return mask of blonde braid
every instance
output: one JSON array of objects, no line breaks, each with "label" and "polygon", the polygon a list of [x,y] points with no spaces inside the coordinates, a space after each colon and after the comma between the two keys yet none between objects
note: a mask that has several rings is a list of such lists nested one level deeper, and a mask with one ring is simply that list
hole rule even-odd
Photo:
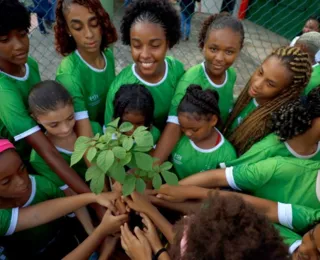
[{"label": "blonde braid", "polygon": [[[270,126],[271,113],[290,101],[295,99],[300,96],[302,91],[307,85],[309,81],[312,69],[311,63],[308,58],[308,54],[303,52],[299,49],[294,47],[280,47],[273,52],[267,59],[272,56],[277,56],[292,73],[292,79],[291,83],[288,87],[284,88],[282,92],[272,100],[260,106],[247,116],[239,126],[234,131],[229,137],[229,141],[234,145],[239,155],[243,154],[246,151],[255,143],[261,139],[271,131]],[[240,96],[241,98],[237,102],[235,107],[236,111],[230,115],[230,118],[227,122],[227,126],[231,124],[230,122],[232,118],[235,119],[246,105],[250,102],[251,98],[248,93],[249,85],[248,83],[246,87],[242,92]]]}]

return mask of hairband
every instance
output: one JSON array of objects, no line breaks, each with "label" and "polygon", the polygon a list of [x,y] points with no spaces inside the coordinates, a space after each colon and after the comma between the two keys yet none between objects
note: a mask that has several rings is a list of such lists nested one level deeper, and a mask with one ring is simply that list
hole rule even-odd
[{"label": "hairband", "polygon": [[15,148],[13,144],[7,139],[0,139],[0,153],[5,151],[9,149]]}]

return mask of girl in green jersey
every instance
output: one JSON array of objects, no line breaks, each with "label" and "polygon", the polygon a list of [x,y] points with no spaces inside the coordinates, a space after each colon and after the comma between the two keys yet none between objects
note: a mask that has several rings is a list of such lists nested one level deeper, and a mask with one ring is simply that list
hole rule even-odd
[{"label": "girl in green jersey", "polygon": [[30,15],[24,6],[17,0],[10,1],[0,1],[0,8],[1,12],[0,19],[0,97],[0,135],[14,141],[18,152],[26,163],[29,159],[31,148],[35,149],[40,156],[46,161],[53,171],[72,186],[77,193],[90,192],[89,187],[83,183],[81,179],[69,166],[56,149],[42,132],[34,119],[30,116],[28,106],[28,99],[29,93],[33,85],[40,82],[40,75],[37,62],[28,56],[29,48],[29,42],[28,33],[30,26]]},{"label": "girl in green jersey", "polygon": [[244,40],[244,31],[242,23],[232,16],[226,13],[222,13],[209,16],[204,22],[198,39],[199,47],[203,54],[205,61],[189,69],[183,76],[179,82],[172,101],[166,126],[155,152],[154,156],[159,158],[162,162],[166,159],[179,139],[181,134],[177,112],[177,108],[190,84],[195,84],[200,86],[204,89],[213,89],[219,93],[219,108],[221,112],[221,119],[224,124],[233,106],[233,91],[236,79],[236,73],[232,65],[239,54],[242,48]]},{"label": "girl in green jersey", "polygon": [[223,133],[229,133],[229,139],[236,149],[239,156],[245,152],[255,143],[272,131],[268,125],[272,112],[277,110],[283,105],[300,96],[303,90],[309,82],[312,68],[307,53],[302,52],[299,48],[291,47],[282,47],[275,50],[272,54],[268,56],[262,64],[254,73],[246,86],[238,98],[233,110],[228,119]]},{"label": "girl in green jersey", "polygon": [[113,101],[117,92],[122,85],[131,84],[140,84],[147,88],[153,97],[155,104],[154,116],[155,122],[155,126],[162,129],[164,125],[168,115],[172,98],[178,82],[184,71],[183,64],[174,58],[166,56],[169,49],[176,45],[180,38],[180,26],[179,15],[169,0],[139,0],[132,3],[126,10],[121,23],[122,44],[130,46],[134,64],[130,65],[123,69],[115,79],[110,88],[107,96],[105,116],[105,125],[111,121],[114,113]]},{"label": "girl in green jersey", "polygon": [[270,134],[258,142],[253,145],[250,149],[237,159],[225,162],[222,167],[229,166],[233,166],[243,164],[251,164],[274,156],[293,157],[303,159],[320,160],[320,87],[315,88],[306,96],[301,97],[284,105],[277,111],[272,114],[272,130],[274,133]]},{"label": "girl in green jersey", "polygon": [[117,34],[108,14],[106,13],[99,0],[90,0],[86,1],[78,0],[60,0],[57,2],[56,17],[55,36],[57,52],[66,57],[62,61],[57,70],[56,80],[68,89],[74,101],[76,125],[76,132],[78,136],[93,136],[93,130],[89,121],[94,121],[102,125],[104,115],[106,95],[115,76],[115,67],[113,54],[109,46],[117,41]]},{"label": "girl in green jersey", "polygon": [[229,159],[230,160],[235,159],[236,155],[235,151],[231,144],[226,140],[216,127],[220,121],[220,110],[218,105],[219,97],[218,93],[215,91],[210,89],[202,90],[202,87],[197,85],[190,85],[187,90],[185,95],[178,108],[178,114],[181,130],[184,134],[177,144],[172,153],[172,161],[176,172],[181,180],[182,179],[195,173],[212,169],[216,169],[219,165],[219,163]]},{"label": "girl in green jersey", "polygon": [[153,97],[147,88],[142,85],[136,84],[128,84],[121,87],[116,94],[114,101],[114,112],[113,119],[120,118],[120,124],[124,122],[130,122],[135,127],[130,131],[125,134],[131,135],[138,126],[144,126],[148,128],[152,135],[154,140],[155,145],[160,135],[160,131],[153,125],[154,103]]}]

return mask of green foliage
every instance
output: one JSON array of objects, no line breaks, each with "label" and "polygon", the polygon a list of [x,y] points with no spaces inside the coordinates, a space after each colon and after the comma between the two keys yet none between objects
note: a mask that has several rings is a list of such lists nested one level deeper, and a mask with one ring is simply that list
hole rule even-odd
[{"label": "green foliage", "polygon": [[[178,181],[176,175],[169,171],[172,167],[171,162],[166,162],[161,165],[155,164],[156,159],[150,156],[149,151],[154,147],[153,137],[146,127],[142,126],[139,127],[129,136],[125,134],[133,129],[133,125],[127,122],[123,123],[119,126],[119,118],[108,124],[104,135],[98,134],[92,138],[84,137],[79,137],[76,142],[74,152],[71,158],[71,166],[77,163],[85,156],[93,165],[86,171],[86,181],[90,181],[90,187],[93,192],[98,193],[102,192],[106,177],[109,177],[119,182],[123,185],[123,196],[129,195],[135,190],[142,193],[145,190],[147,181],[152,181],[153,187],[159,189],[164,179],[169,185],[177,185]],[[131,168],[130,173],[125,172],[125,166]]]}]

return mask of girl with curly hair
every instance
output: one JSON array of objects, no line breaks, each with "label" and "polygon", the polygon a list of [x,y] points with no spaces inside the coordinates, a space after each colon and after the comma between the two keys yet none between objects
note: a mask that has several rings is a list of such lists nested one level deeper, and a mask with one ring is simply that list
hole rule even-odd
[{"label": "girl with curly hair", "polygon": [[227,13],[223,13],[210,16],[204,22],[199,35],[198,43],[199,47],[203,54],[205,61],[189,69],[180,80],[174,95],[168,117],[166,127],[157,146],[154,156],[164,161],[169,155],[179,139],[181,135],[177,113],[177,108],[185,93],[190,84],[200,85],[204,89],[214,89],[219,95],[219,106],[222,123],[224,123],[233,106],[233,91],[236,79],[236,73],[232,65],[239,54],[242,48],[244,40],[244,29],[241,22]]},{"label": "girl with curly hair", "polygon": [[180,38],[180,24],[179,15],[169,0],[138,0],[130,4],[126,10],[121,23],[122,43],[130,46],[132,56],[134,63],[123,69],[115,79],[110,88],[107,96],[105,116],[105,126],[111,121],[114,111],[113,103],[116,93],[122,85],[131,84],[141,84],[150,91],[155,103],[154,120],[155,118],[155,126],[162,130],[168,114],[172,98],[178,82],[184,71],[183,64],[173,57],[166,56],[168,50],[177,44]]},{"label": "girl with curly hair", "polygon": [[172,161],[175,170],[180,179],[187,177],[195,173],[211,169],[216,169],[220,162],[227,160],[232,160],[236,158],[236,154],[234,149],[230,143],[226,140],[216,127],[220,120],[220,110],[218,104],[219,100],[219,96],[216,91],[209,89],[203,90],[201,86],[195,85],[190,85],[187,90],[185,95],[178,108],[178,117],[180,124],[181,130],[184,134],[178,142],[172,153]]},{"label": "girl with curly hair", "polygon": [[237,151],[238,155],[241,155],[245,152],[255,143],[271,132],[269,125],[272,112],[276,111],[283,105],[300,96],[302,92],[307,85],[309,81],[312,69],[307,53],[302,52],[299,48],[291,47],[280,47],[274,51],[269,55],[258,69],[254,73],[248,83],[239,96],[232,112],[229,116],[224,129],[224,133],[228,133],[228,139],[233,144]]},{"label": "girl with curly hair", "polygon": [[56,51],[65,57],[62,61],[57,70],[56,80],[66,87],[72,96],[74,101],[76,125],[76,132],[78,136],[93,136],[93,131],[89,121],[94,121],[102,125],[105,106],[106,95],[115,76],[115,67],[113,54],[109,46],[117,41],[117,34],[108,14],[103,8],[99,0],[59,0],[57,3],[55,33]]},{"label": "girl with curly hair", "polygon": [[237,159],[220,164],[222,167],[253,163],[275,156],[292,157],[303,159],[320,160],[320,86],[311,91],[307,96],[303,96],[282,106],[278,111],[273,112],[272,117],[272,124],[271,128],[273,132],[258,142],[253,145],[250,149]]}]

